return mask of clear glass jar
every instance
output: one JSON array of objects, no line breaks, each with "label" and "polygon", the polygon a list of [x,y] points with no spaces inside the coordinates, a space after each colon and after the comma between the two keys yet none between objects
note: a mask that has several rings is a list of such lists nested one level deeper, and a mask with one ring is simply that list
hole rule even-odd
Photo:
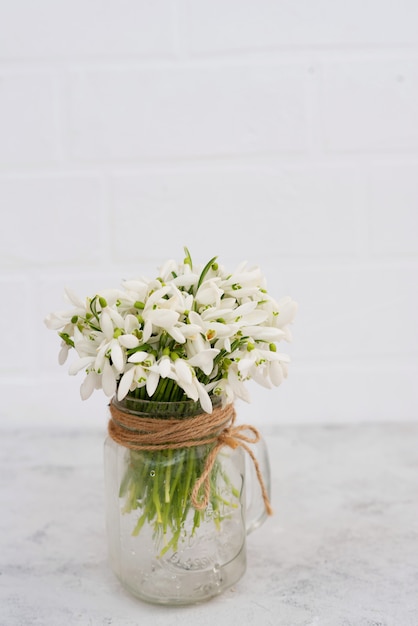
[{"label": "clear glass jar", "polygon": [[[178,605],[199,602],[219,594],[239,580],[246,570],[246,536],[263,522],[267,515],[252,463],[247,462],[245,451],[240,447],[233,449],[226,444],[220,449],[210,475],[210,494],[208,507],[201,511],[194,509],[190,499],[192,487],[204,469],[207,455],[212,446],[202,445],[187,448],[153,451],[135,451],[118,444],[108,436],[105,443],[106,517],[110,564],[123,586],[137,597],[152,603]],[[200,405],[193,402],[166,403],[139,401],[130,399],[119,403],[113,400],[117,408],[132,415],[160,417],[186,417],[201,413]],[[254,445],[268,494],[270,490],[269,462],[265,444],[262,440]]]}]

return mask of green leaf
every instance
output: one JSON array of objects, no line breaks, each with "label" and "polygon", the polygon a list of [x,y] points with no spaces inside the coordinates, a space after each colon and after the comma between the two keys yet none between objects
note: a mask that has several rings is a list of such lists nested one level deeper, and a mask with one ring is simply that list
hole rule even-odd
[{"label": "green leaf", "polygon": [[217,259],[217,255],[208,262],[202,271],[199,278],[196,291],[197,291],[203,282],[205,277],[212,265],[215,261]]}]

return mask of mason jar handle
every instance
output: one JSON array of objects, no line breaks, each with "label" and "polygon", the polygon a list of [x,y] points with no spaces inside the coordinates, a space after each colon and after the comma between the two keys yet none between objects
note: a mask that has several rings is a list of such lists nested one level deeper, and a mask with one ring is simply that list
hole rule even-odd
[{"label": "mason jar handle", "polygon": [[[246,470],[246,531],[247,535],[262,525],[268,516],[259,481],[256,472],[253,461],[247,453],[245,456]],[[267,447],[264,439],[260,437],[259,441],[252,446],[252,450],[258,462],[261,472],[268,497],[270,500],[271,492],[270,465]]]}]

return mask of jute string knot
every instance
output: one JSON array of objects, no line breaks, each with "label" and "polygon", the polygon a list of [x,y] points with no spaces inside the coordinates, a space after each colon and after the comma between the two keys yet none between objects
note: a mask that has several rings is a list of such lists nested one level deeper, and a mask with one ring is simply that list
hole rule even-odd
[{"label": "jute string knot", "polygon": [[[255,470],[260,486],[266,511],[270,516],[273,512],[270,504],[268,495],[258,460],[248,444],[256,444],[260,439],[260,434],[256,428],[251,425],[241,425],[235,426],[236,414],[232,404],[222,408],[215,408],[210,416],[203,414],[182,418],[170,418],[164,419],[129,413],[118,409],[112,401],[109,406],[111,415],[108,425],[109,436],[116,442],[131,450],[144,451],[153,451],[184,448],[208,444],[214,444],[206,459],[204,468],[201,475],[194,484],[191,494],[191,503],[196,510],[203,510],[207,508],[210,498],[210,475],[217,456],[222,447],[227,446],[233,449],[241,447],[248,453],[253,462]],[[198,495],[203,486],[203,496]]]}]

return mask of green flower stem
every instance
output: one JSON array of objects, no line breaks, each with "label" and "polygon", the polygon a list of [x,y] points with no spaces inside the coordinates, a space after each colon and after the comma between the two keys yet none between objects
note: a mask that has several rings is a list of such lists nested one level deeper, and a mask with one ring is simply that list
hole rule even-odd
[{"label": "green flower stem", "polygon": [[[122,513],[127,514],[138,511],[139,515],[135,523],[132,534],[137,537],[146,522],[151,525],[155,537],[165,538],[160,556],[170,550],[177,550],[179,542],[185,531],[185,525],[192,507],[191,502],[191,494],[194,484],[204,470],[206,459],[211,449],[210,445],[195,447],[154,451],[128,451],[128,462],[120,487],[119,496],[123,500]],[[216,460],[210,475],[211,490],[210,505],[210,516],[217,528],[232,509],[237,507],[240,494],[221,467],[221,463]],[[207,515],[207,511],[193,510],[191,535],[193,536]]]},{"label": "green flower stem", "polygon": [[[204,472],[207,458],[214,444],[201,445],[176,449],[148,450],[126,450],[127,462],[121,481],[119,495],[122,501],[121,509],[123,514],[137,513],[132,534],[137,536],[146,523],[151,527],[155,539],[161,542],[161,555],[169,550],[177,550],[179,542],[185,538],[187,531],[192,537],[204,521],[212,520],[216,528],[220,528],[221,521],[231,513],[239,501],[240,492],[235,488],[222,465],[221,459],[216,458],[209,477],[210,485],[210,502],[207,510],[194,510],[191,503],[191,496],[194,485]],[[162,419],[172,417],[177,418],[195,415],[196,407],[189,402],[184,402],[184,393],[172,379],[162,379],[150,403],[145,387],[138,388],[125,399],[125,409],[138,412],[145,411],[148,416]],[[139,400],[148,400],[143,405]],[[159,399],[165,404],[160,404]]]},{"label": "green flower stem", "polygon": [[173,450],[169,449],[167,452],[167,461],[165,481],[165,503],[169,503],[171,501],[170,494],[171,469],[172,467]]}]

